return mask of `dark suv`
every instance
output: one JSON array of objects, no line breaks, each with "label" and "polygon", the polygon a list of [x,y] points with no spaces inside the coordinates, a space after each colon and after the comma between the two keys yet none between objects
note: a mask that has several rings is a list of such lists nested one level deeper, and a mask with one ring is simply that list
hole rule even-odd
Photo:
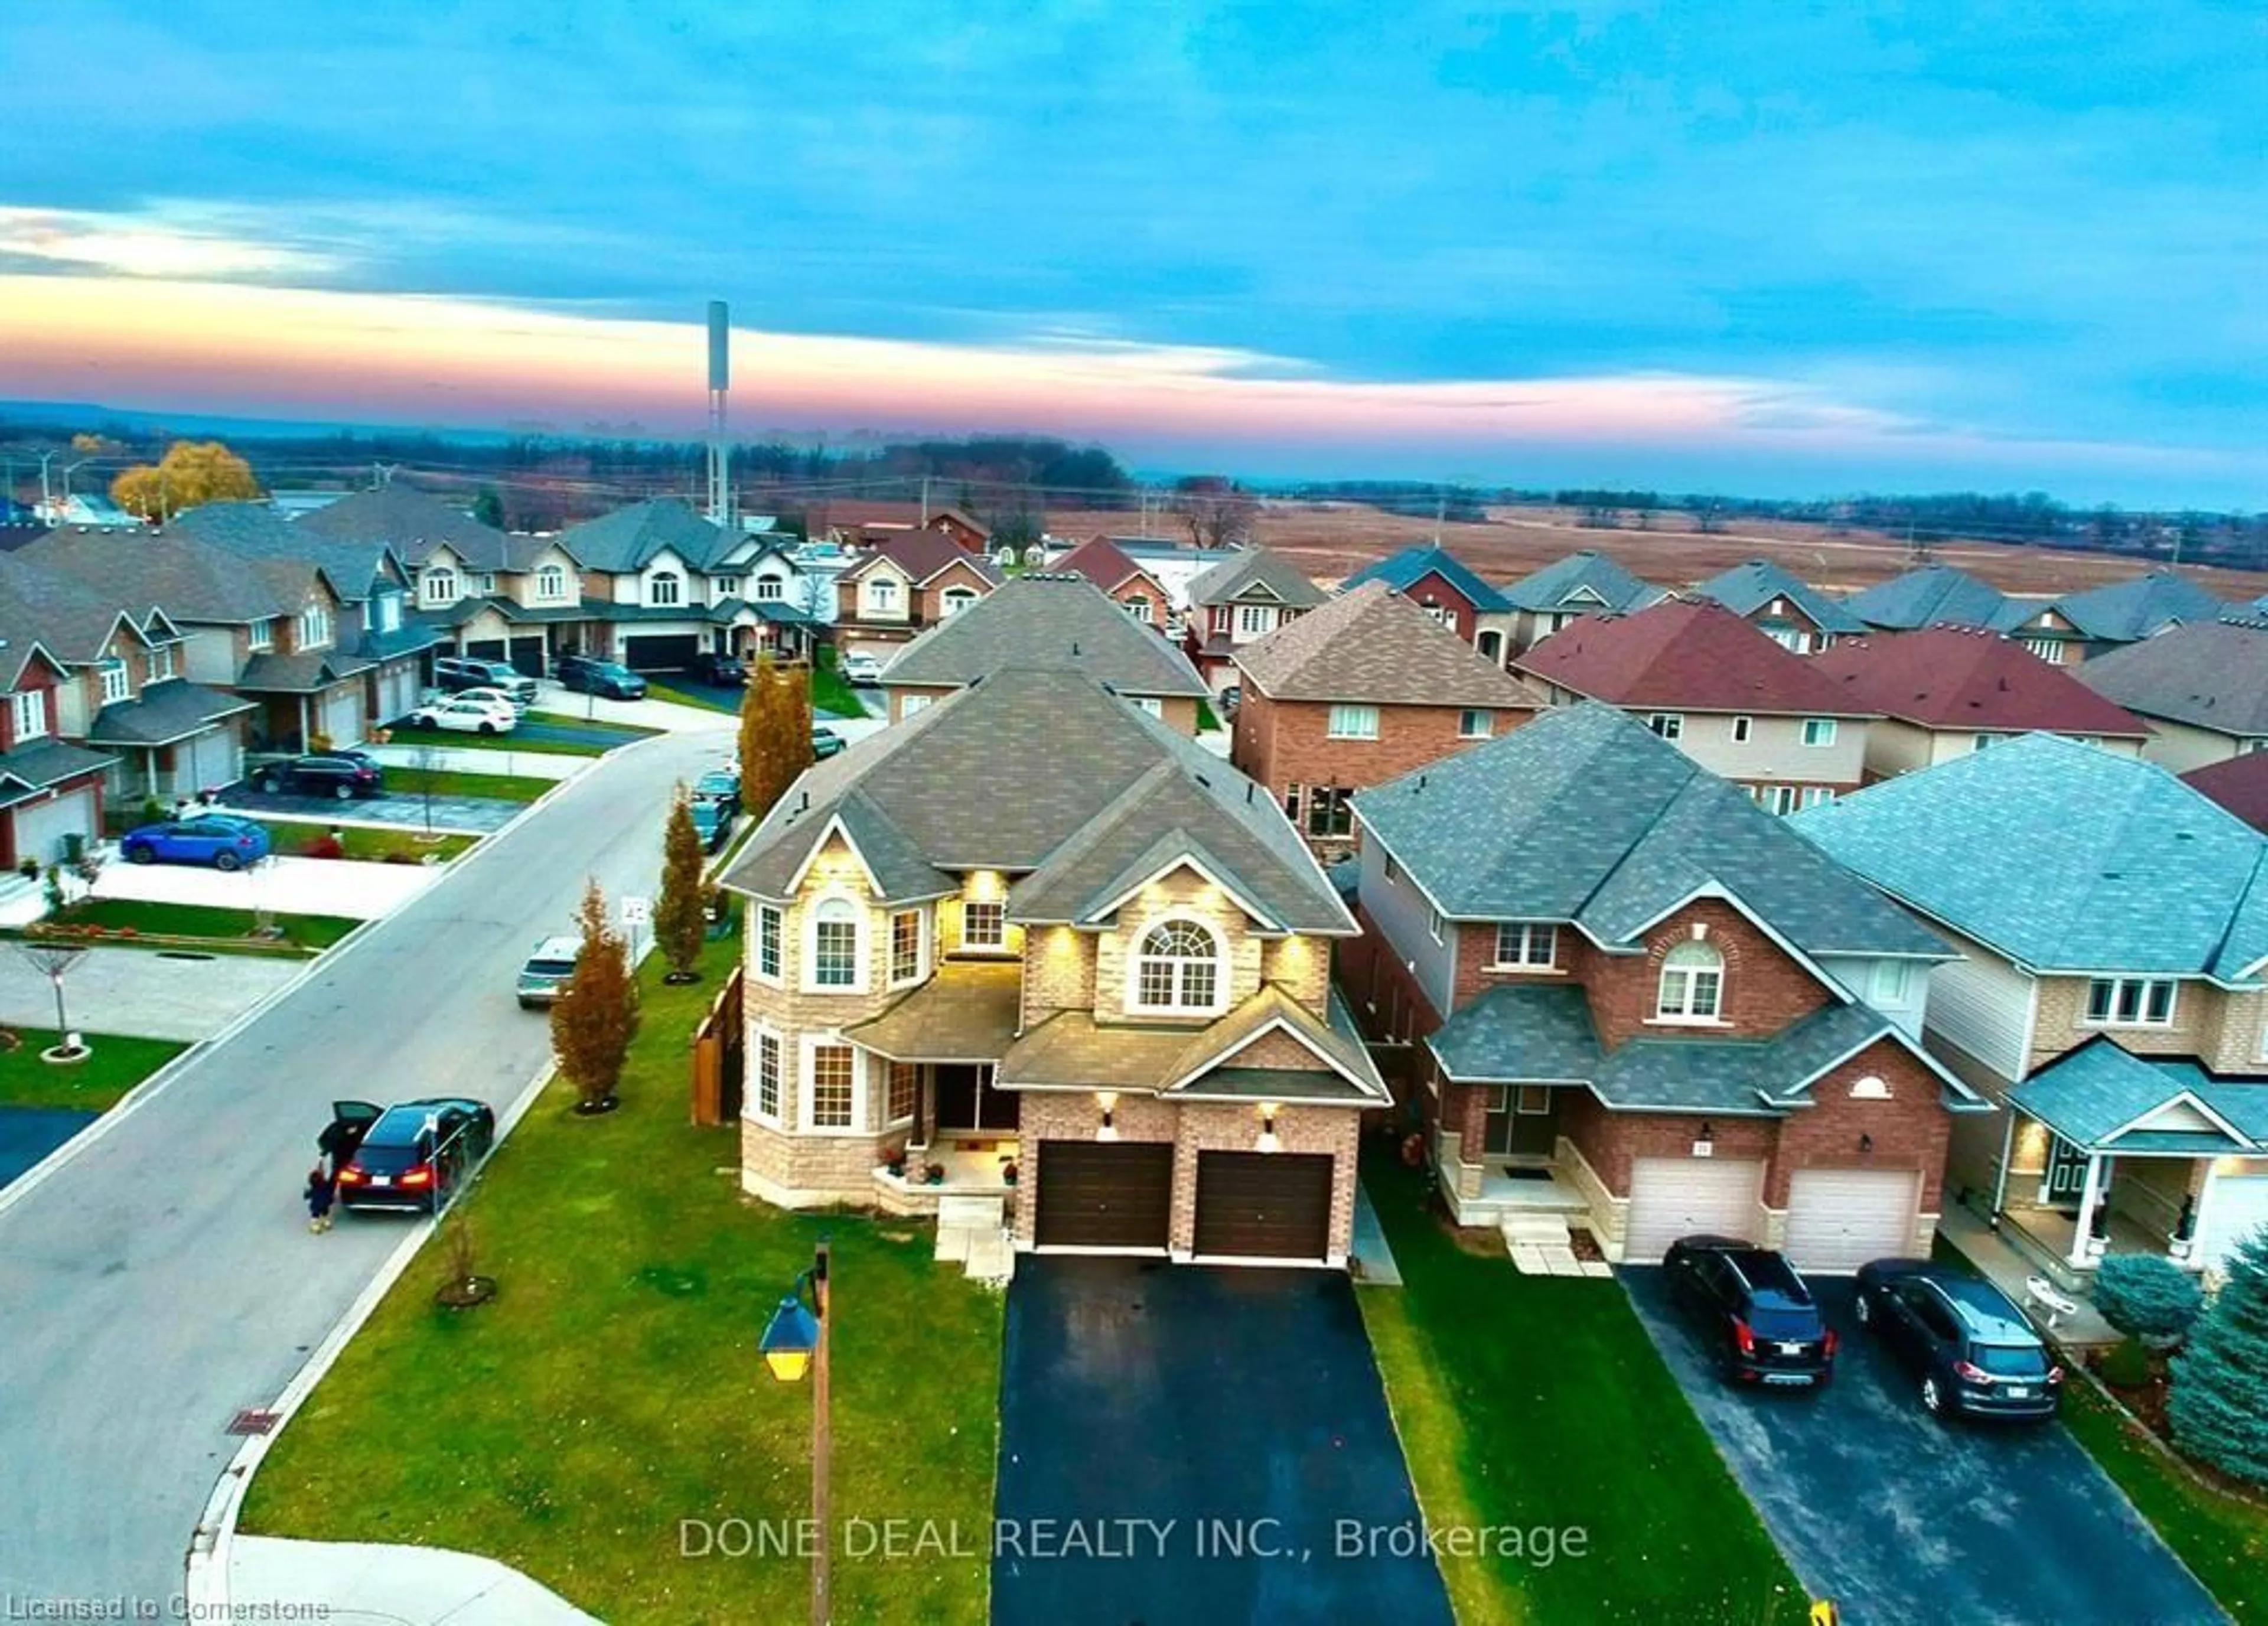
[{"label": "dark suv", "polygon": [[1677,1305],[1699,1332],[1721,1372],[1733,1380],[1771,1387],[1822,1388],[1830,1381],[1837,1340],[1803,1278],[1781,1254],[1744,1240],[1701,1234],[1679,1240],[1670,1248],[1664,1263]]},{"label": "dark suv", "polygon": [[380,1209],[438,1213],[487,1157],[495,1142],[496,1121],[492,1109],[483,1102],[466,1098],[425,1098],[384,1108],[359,1100],[334,1102],[334,1120],[317,1142],[334,1159],[337,1179],[337,1201],[348,1210]]},{"label": "dark suv", "polygon": [[623,701],[643,699],[647,692],[646,680],[618,663],[576,655],[562,655],[557,661],[555,674],[563,688]]},{"label": "dark suv", "polygon": [[691,667],[693,675],[702,681],[718,686],[744,686],[747,681],[747,665],[740,657],[725,652],[708,651],[696,655]]},{"label": "dark suv", "polygon": [[2021,1310],[1990,1283],[1922,1260],[1882,1259],[1865,1264],[1858,1274],[1857,1316],[1861,1324],[1877,1332],[1895,1356],[1919,1380],[1921,1404],[1934,1415],[1954,1412],[1975,1416],[2036,1419],[2051,1418],[2058,1409],[2064,1373]]},{"label": "dark suv", "polygon": [[269,764],[260,770],[256,782],[259,789],[270,794],[291,793],[330,796],[341,800],[379,796],[383,791],[383,767],[364,752],[349,750],[306,754],[288,761]]},{"label": "dark suv", "polygon": [[444,656],[434,658],[433,666],[434,684],[446,692],[456,693],[473,688],[493,688],[507,694],[519,706],[531,704],[539,694],[536,681],[501,660],[468,657]]}]

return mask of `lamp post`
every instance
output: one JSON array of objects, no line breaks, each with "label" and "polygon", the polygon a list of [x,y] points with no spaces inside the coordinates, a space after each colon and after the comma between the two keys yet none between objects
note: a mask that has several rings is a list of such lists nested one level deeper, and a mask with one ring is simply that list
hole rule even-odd
[{"label": "lamp post", "polygon": [[[807,1370],[814,1372],[813,1515],[816,1531],[810,1615],[811,1626],[831,1626],[830,1533],[831,1497],[829,1468],[830,1446],[828,1311],[829,1245],[823,1236],[815,1245],[813,1268],[799,1275],[774,1313],[760,1341],[759,1350],[773,1376],[784,1384],[799,1382]],[[811,1307],[806,1310],[801,1296],[806,1284],[811,1290]]]}]

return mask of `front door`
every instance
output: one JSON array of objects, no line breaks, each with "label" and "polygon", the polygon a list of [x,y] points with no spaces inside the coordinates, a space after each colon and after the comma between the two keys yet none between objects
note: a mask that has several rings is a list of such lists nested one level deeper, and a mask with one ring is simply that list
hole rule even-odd
[{"label": "front door", "polygon": [[2052,1136],[2044,1186],[2044,1200],[2051,1205],[2077,1207],[2083,1194],[2088,1161],[2086,1154],[2059,1136]]},{"label": "front door", "polygon": [[936,1129],[939,1132],[1003,1132],[1015,1129],[1019,1117],[1017,1095],[993,1087],[993,1069],[989,1065],[940,1064],[935,1068]]},{"label": "front door", "polygon": [[1490,1093],[1483,1148],[1489,1155],[1550,1157],[1556,1149],[1556,1092],[1542,1085],[1494,1086]]}]

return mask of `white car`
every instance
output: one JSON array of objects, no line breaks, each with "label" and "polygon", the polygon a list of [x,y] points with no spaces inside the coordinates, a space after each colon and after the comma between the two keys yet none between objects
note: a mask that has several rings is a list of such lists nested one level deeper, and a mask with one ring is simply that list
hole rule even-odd
[{"label": "white car", "polygon": [[883,661],[870,652],[859,651],[845,656],[841,666],[841,675],[851,685],[872,686],[879,683],[882,675]]},{"label": "white car", "polygon": [[518,725],[519,715],[510,702],[503,699],[479,699],[469,694],[460,694],[440,702],[425,703],[409,716],[412,726],[490,735],[510,732]]},{"label": "white car", "polygon": [[524,716],[528,708],[528,701],[500,688],[482,687],[460,691],[453,696],[443,695],[442,699],[477,700],[489,703],[507,705],[512,709],[516,716]]}]

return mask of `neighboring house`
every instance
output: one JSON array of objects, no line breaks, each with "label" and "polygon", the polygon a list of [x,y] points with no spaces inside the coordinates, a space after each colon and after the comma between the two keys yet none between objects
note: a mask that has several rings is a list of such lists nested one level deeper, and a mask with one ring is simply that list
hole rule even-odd
[{"label": "neighboring house", "polygon": [[1331,938],[1352,935],[1355,922],[1271,801],[1219,760],[1078,673],[1011,669],[804,773],[721,879],[748,901],[741,1181],[747,1192],[782,1205],[870,1204],[1007,1225],[1019,1249],[1068,1248],[1225,1262],[1344,1264],[1351,1245],[1359,1115],[1388,1105],[1386,1089],[1330,989]]},{"label": "neighboring house", "polygon": [[58,694],[76,683],[65,663],[45,648],[35,628],[40,620],[34,603],[16,591],[18,570],[0,571],[0,866],[11,870],[27,860],[43,865],[60,864],[102,840],[105,773],[116,764],[113,755],[64,741]]},{"label": "neighboring house", "polygon": [[1697,585],[1692,592],[1726,607],[1798,656],[1812,653],[1829,646],[1836,637],[1864,633],[1867,624],[1831,596],[1799,580],[1784,568],[1768,560],[1755,558]]},{"label": "neighboring house", "polygon": [[[1197,547],[1171,538],[1111,536],[1106,539],[1132,563],[1145,571],[1165,590],[1169,606],[1167,629],[1176,638],[1184,636],[1189,629],[1192,585],[1197,578],[1221,563],[1242,556],[1248,549],[1237,547]],[[1050,562],[1048,568],[1058,568],[1058,563]]]},{"label": "neighboring house", "polygon": [[1786,813],[1855,789],[1863,783],[1869,726],[1877,713],[1852,701],[1841,686],[1768,634],[1719,604],[1696,597],[1673,597],[1629,616],[1588,616],[1515,658],[1513,669],[1543,687],[1555,703],[1587,697],[1620,707],[1712,771],[1742,785],[1771,812]]},{"label": "neighboring house", "polygon": [[2268,750],[2256,750],[2243,755],[2191,770],[2182,776],[2183,783],[2254,828],[2268,833]]},{"label": "neighboring house", "polygon": [[1952,566],[1937,564],[1910,570],[1847,598],[1843,607],[1870,628],[1889,631],[1908,631],[1940,624],[1992,629],[2007,611],[2009,601],[1999,590]]},{"label": "neighboring house", "polygon": [[1947,1064],[2007,1113],[1956,1131],[1948,1177],[1965,1200],[2068,1284],[2109,1249],[2154,1253],[2200,1269],[2222,1263],[2239,1240],[2268,1219],[2268,840],[2157,766],[2036,733],[1800,815],[1793,828],[1947,933],[1967,958],[1936,973],[1927,1012],[1927,1040]]},{"label": "neighboring house", "polygon": [[1235,653],[1242,695],[1233,724],[1231,762],[1270,792],[1321,857],[1343,855],[1354,845],[1352,798],[1359,790],[1386,782],[1527,723],[1546,704],[1543,695],[1506,672],[1382,582],[1363,584]]},{"label": "neighboring house", "polygon": [[2268,620],[2198,621],[2168,629],[2154,636],[2100,654],[2075,669],[2075,678],[2091,690],[2150,721],[2155,732],[2143,754],[2177,773],[2268,749]]},{"label": "neighboring house", "polygon": [[1613,559],[1588,549],[1567,555],[1500,589],[1502,597],[1514,613],[1509,653],[1520,653],[1581,617],[1603,614],[1629,614],[1646,607],[1667,596],[1664,590],[1642,581]]},{"label": "neighboring house", "polygon": [[1437,543],[1415,545],[1352,573],[1340,585],[1342,592],[1372,580],[1384,582],[1474,646],[1483,656],[1503,665],[1513,652],[1512,640],[1516,619],[1513,607],[1501,593]]},{"label": "neighboring house", "polygon": [[1170,595],[1163,583],[1107,538],[1096,537],[1077,546],[1049,566],[1050,573],[1079,575],[1091,582],[1133,618],[1165,635],[1173,610]]},{"label": "neighboring house", "polygon": [[2230,607],[2199,586],[2168,570],[2154,570],[2140,577],[2048,600],[2012,598],[1996,625],[1997,629],[2018,638],[2050,665],[2076,665],[2119,647],[2150,638],[2177,624],[2217,620]]},{"label": "neighboring house", "polygon": [[1989,630],[1943,624],[1921,630],[1843,639],[1808,661],[1812,669],[1841,684],[1852,707],[1881,714],[1866,732],[1865,769],[1869,782],[1924,769],[2034,731],[2054,732],[2131,757],[2141,755],[2152,731],[2140,718],[2105,699],[2066,670],[2049,666],[2015,642]]},{"label": "neighboring house", "polygon": [[873,545],[836,577],[835,644],[839,656],[866,652],[886,660],[919,633],[968,608],[998,587],[1005,578],[986,555],[969,553],[942,531],[915,528]]},{"label": "neighboring house", "polygon": [[1875,1256],[1929,1253],[1953,1117],[1987,1109],[1919,1044],[1932,970],[1953,956],[1943,943],[1724,783],[1610,707],[1589,703],[1547,714],[1515,732],[1359,795],[1361,951],[1345,955],[1341,986],[1367,1012],[1373,1035],[1411,1043],[1409,1085],[1425,1126],[1443,1196],[1462,1225],[1560,1220],[1588,1228],[1609,1261],[1652,1263],[1681,1235],[1714,1232],[1784,1249],[1805,1269],[1843,1273]]},{"label": "neighboring house", "polygon": [[1238,683],[1234,654],[1327,601],[1328,596],[1288,558],[1262,546],[1235,551],[1189,580],[1182,647],[1211,690],[1216,695]]},{"label": "neighboring house", "polygon": [[[800,572],[785,536],[727,529],[698,514],[679,498],[639,502],[564,529],[554,540],[554,547],[580,571],[577,620],[561,628],[561,650],[612,660],[640,671],[683,670],[702,654],[724,653],[750,660],[762,652],[792,660],[808,658],[814,624],[801,607]],[[526,576],[521,614],[548,614],[543,588],[547,561],[538,555]]]},{"label": "neighboring house", "polygon": [[71,493],[33,504],[33,518],[51,526],[117,531],[139,531],[146,528],[146,521],[120,507],[107,497]]},{"label": "neighboring house", "polygon": [[804,516],[808,533],[813,539],[828,538],[843,545],[862,548],[896,539],[909,532],[928,531],[946,537],[965,552],[988,553],[991,529],[984,522],[961,510],[954,507],[932,508],[920,503],[828,500],[812,504]]},{"label": "neighboring house", "polygon": [[892,723],[909,717],[954,690],[976,685],[1006,667],[1081,673],[1183,734],[1194,735],[1208,690],[1177,648],[1139,624],[1083,577],[1039,573],[1019,577],[932,629],[896,654],[881,674]]}]

